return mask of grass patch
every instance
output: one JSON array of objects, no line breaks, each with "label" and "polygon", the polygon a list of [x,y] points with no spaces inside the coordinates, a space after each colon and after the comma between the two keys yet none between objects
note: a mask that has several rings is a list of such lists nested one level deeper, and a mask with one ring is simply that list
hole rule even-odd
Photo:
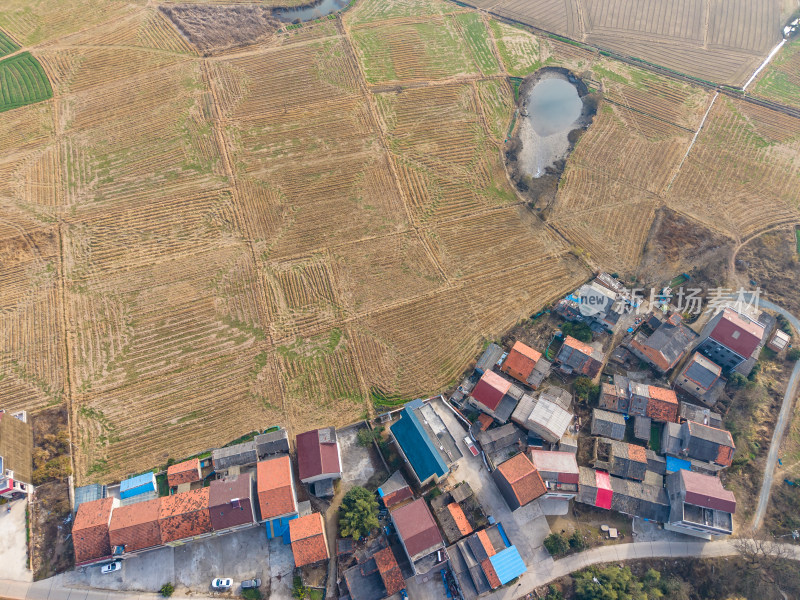
[{"label": "grass patch", "polygon": [[4,33],[0,30],[0,57],[5,56],[14,52],[19,49],[19,46],[9,37]]},{"label": "grass patch", "polygon": [[51,98],[53,94],[50,83],[40,63],[27,51],[13,57],[0,62],[0,112],[9,110],[42,101]]},{"label": "grass patch", "polygon": [[649,445],[651,450],[653,450],[656,454],[660,454],[661,450],[661,427],[656,424],[651,424],[651,429]]},{"label": "grass patch", "polygon": [[495,74],[499,72],[499,66],[489,44],[489,35],[483,22],[478,14],[474,12],[458,14],[455,18],[462,30],[468,46],[477,65],[484,74]]},{"label": "grass patch", "polygon": [[795,226],[795,231],[796,249],[798,254],[800,254],[800,227]]},{"label": "grass patch", "polygon": [[513,26],[504,24],[492,19],[489,23],[491,33],[495,40],[501,60],[507,71],[512,77],[524,77],[538,70],[542,65],[540,58],[540,45],[536,37],[524,30]]},{"label": "grass patch", "polygon": [[389,408],[401,406],[408,401],[404,398],[397,395],[387,394],[377,387],[373,387],[370,392],[370,396],[374,405],[377,407],[384,407]]}]

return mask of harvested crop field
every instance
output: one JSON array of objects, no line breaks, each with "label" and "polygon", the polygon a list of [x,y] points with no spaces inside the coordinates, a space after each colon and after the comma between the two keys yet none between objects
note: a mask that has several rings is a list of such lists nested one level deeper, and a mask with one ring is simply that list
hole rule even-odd
[{"label": "harvested crop field", "polygon": [[[340,16],[258,33],[209,38],[205,25],[221,6],[191,14],[196,33],[183,36],[169,18],[179,6],[110,3],[103,23],[54,22],[48,5],[35,2],[26,22],[16,5],[0,13],[0,26],[22,45],[45,40],[31,50],[53,88],[52,99],[0,113],[0,332],[0,392],[11,407],[34,411],[64,403],[69,407],[78,483],[112,480],[229,442],[255,429],[281,423],[295,433],[325,425],[345,425],[380,406],[440,390],[457,379],[482,345],[588,278],[588,264],[623,273],[635,271],[656,212],[666,206],[730,239],[755,228],[746,201],[779,193],[781,201],[758,209],[771,225],[797,216],[796,195],[772,174],[792,173],[798,126],[789,118],[735,100],[713,99],[709,92],[636,70],[558,40],[539,38],[452,3],[429,0],[360,0]],[[514,112],[514,86],[508,75],[525,75],[546,64],[570,68],[606,99],[569,159],[555,200],[543,221],[512,188],[504,168],[503,149]],[[751,169],[769,159],[772,171],[746,180],[730,160],[739,151]],[[738,209],[716,220],[711,211],[731,186],[739,186],[724,199]],[[702,178],[703,198],[692,198],[684,191],[690,177]],[[718,146],[715,132],[735,127],[731,150]],[[707,110],[710,116],[687,157],[687,151]],[[75,10],[96,11],[96,0],[82,0]],[[724,179],[702,174],[710,168],[725,172]]]}]

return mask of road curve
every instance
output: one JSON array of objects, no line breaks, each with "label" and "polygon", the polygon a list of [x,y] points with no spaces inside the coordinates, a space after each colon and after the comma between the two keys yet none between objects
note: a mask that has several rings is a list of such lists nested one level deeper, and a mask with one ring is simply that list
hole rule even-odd
[{"label": "road curve", "polygon": [[[782,439],[791,416],[794,401],[797,396],[797,388],[800,377],[800,361],[797,361],[791,374],[784,396],[783,402],[778,416],[769,450],[757,506],[751,525],[753,532],[761,528],[768,504],[774,477],[774,472]],[[789,312],[775,304],[766,300],[759,298],[758,302],[761,308],[765,308],[781,314],[791,323],[797,333],[800,334],[800,320]]]},{"label": "road curve", "polygon": [[[514,600],[554,580],[592,565],[653,558],[711,558],[733,556],[739,554],[732,540],[714,542],[690,541],[669,541],[637,542],[604,546],[595,548],[554,561],[548,557],[534,565],[528,565],[528,570],[516,585],[499,589],[486,597],[492,600]],[[0,580],[0,598],[12,600],[158,600],[161,595],[157,593],[126,591],[112,591],[97,589],[67,587],[62,584],[62,575],[32,583],[7,580]],[[786,551],[786,558],[800,561],[800,545],[781,544]],[[177,594],[172,598],[190,600],[219,600],[219,597],[197,595],[185,596]]]}]

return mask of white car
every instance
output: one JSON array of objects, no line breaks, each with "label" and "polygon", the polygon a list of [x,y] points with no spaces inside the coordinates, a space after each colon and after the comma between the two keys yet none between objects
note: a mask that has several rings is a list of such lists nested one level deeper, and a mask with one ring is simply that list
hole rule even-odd
[{"label": "white car", "polygon": [[227,590],[231,588],[233,583],[231,578],[215,578],[211,583],[211,587],[216,590]]},{"label": "white car", "polygon": [[107,574],[115,572],[121,570],[122,565],[121,561],[116,561],[111,563],[106,564],[101,567],[101,574]]}]

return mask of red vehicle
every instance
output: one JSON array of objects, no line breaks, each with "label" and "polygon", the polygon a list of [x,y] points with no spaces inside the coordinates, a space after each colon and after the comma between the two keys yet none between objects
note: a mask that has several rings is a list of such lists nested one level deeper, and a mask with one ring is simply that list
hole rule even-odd
[{"label": "red vehicle", "polygon": [[464,437],[464,441],[473,456],[478,456],[479,452],[477,448],[474,443],[469,436]]}]

